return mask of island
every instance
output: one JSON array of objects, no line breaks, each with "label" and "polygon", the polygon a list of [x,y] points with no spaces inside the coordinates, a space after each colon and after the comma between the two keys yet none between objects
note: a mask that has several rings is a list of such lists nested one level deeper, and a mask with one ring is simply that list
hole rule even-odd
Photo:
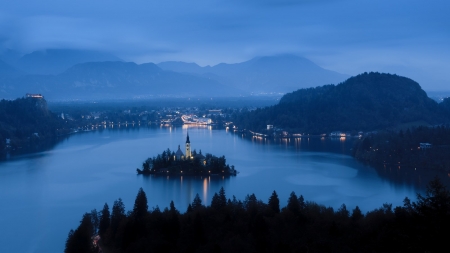
[{"label": "island", "polygon": [[206,176],[236,176],[238,172],[235,169],[233,165],[229,166],[226,162],[225,156],[217,157],[208,153],[204,156],[200,150],[198,154],[195,150],[191,152],[191,145],[189,137],[189,133],[187,133],[185,148],[185,153],[182,152],[179,144],[176,152],[175,152],[168,149],[159,154],[155,157],[149,158],[142,164],[142,170],[138,168],[136,169],[138,174],[151,175],[173,175]]}]

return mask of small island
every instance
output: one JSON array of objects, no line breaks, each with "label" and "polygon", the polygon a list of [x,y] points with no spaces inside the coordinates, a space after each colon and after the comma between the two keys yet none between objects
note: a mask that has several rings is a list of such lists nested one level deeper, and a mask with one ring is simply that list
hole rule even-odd
[{"label": "small island", "polygon": [[141,169],[137,168],[137,173],[147,175],[178,175],[201,176],[212,176],[216,175],[225,176],[234,176],[238,173],[235,169],[233,165],[229,166],[226,162],[225,156],[217,157],[211,154],[202,155],[201,149],[198,154],[195,150],[191,152],[190,140],[189,139],[189,134],[187,133],[185,148],[185,155],[181,150],[178,144],[178,150],[175,152],[168,149],[155,157],[147,159],[143,164]]}]

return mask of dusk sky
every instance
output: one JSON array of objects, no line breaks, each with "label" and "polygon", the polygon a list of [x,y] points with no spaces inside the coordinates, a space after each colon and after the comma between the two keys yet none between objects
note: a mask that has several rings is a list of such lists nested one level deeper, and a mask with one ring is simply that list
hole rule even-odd
[{"label": "dusk sky", "polygon": [[167,0],[163,1],[135,0],[41,0],[0,1],[0,50],[13,49],[25,54],[37,50],[52,48],[92,49],[110,52],[127,61],[157,63],[170,60],[195,62],[202,66],[224,62],[233,63],[245,61],[257,56],[291,53],[306,57],[322,67],[352,76],[367,71],[375,71],[393,73],[409,77],[419,82],[425,90],[450,90],[450,2],[441,0],[429,1],[399,0],[248,0]]}]

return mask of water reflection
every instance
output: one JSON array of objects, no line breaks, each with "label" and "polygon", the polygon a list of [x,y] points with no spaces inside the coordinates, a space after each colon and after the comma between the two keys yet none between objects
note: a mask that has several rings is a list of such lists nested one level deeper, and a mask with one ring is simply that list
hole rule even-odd
[{"label": "water reflection", "polygon": [[209,204],[211,198],[214,193],[219,192],[220,188],[222,187],[226,188],[229,183],[230,177],[218,176],[209,176],[205,177],[197,176],[165,176],[147,175],[141,176],[145,183],[143,187],[150,199],[161,199],[161,193],[165,194],[162,198],[166,198],[170,202],[172,199],[182,212],[194,199],[196,194],[199,194],[203,204]]},{"label": "water reflection", "polygon": [[298,151],[302,150],[306,150],[316,152],[325,152],[338,153],[346,155],[350,155],[351,148],[352,148],[357,138],[339,137],[310,136],[299,137],[281,138],[267,137],[261,136],[247,135],[240,133],[235,135],[244,140],[249,140],[253,143],[263,145],[271,145],[276,144],[282,146],[286,149],[293,147]]}]

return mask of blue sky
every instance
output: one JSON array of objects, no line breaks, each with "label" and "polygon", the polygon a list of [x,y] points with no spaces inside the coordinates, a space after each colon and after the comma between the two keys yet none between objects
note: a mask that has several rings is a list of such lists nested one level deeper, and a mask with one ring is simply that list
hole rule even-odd
[{"label": "blue sky", "polygon": [[161,1],[139,0],[45,0],[37,1],[25,0],[7,1],[0,1],[0,51],[9,48],[25,53],[48,48],[76,48],[108,51],[126,60],[140,63],[173,60],[195,62],[201,65],[212,65],[222,62],[230,63],[241,62],[257,56],[292,53],[308,58],[322,67],[351,75],[367,71],[389,72],[409,77],[419,82],[425,90],[450,90],[450,2],[441,0],[429,1],[399,0],[248,0],[169,0]]}]

